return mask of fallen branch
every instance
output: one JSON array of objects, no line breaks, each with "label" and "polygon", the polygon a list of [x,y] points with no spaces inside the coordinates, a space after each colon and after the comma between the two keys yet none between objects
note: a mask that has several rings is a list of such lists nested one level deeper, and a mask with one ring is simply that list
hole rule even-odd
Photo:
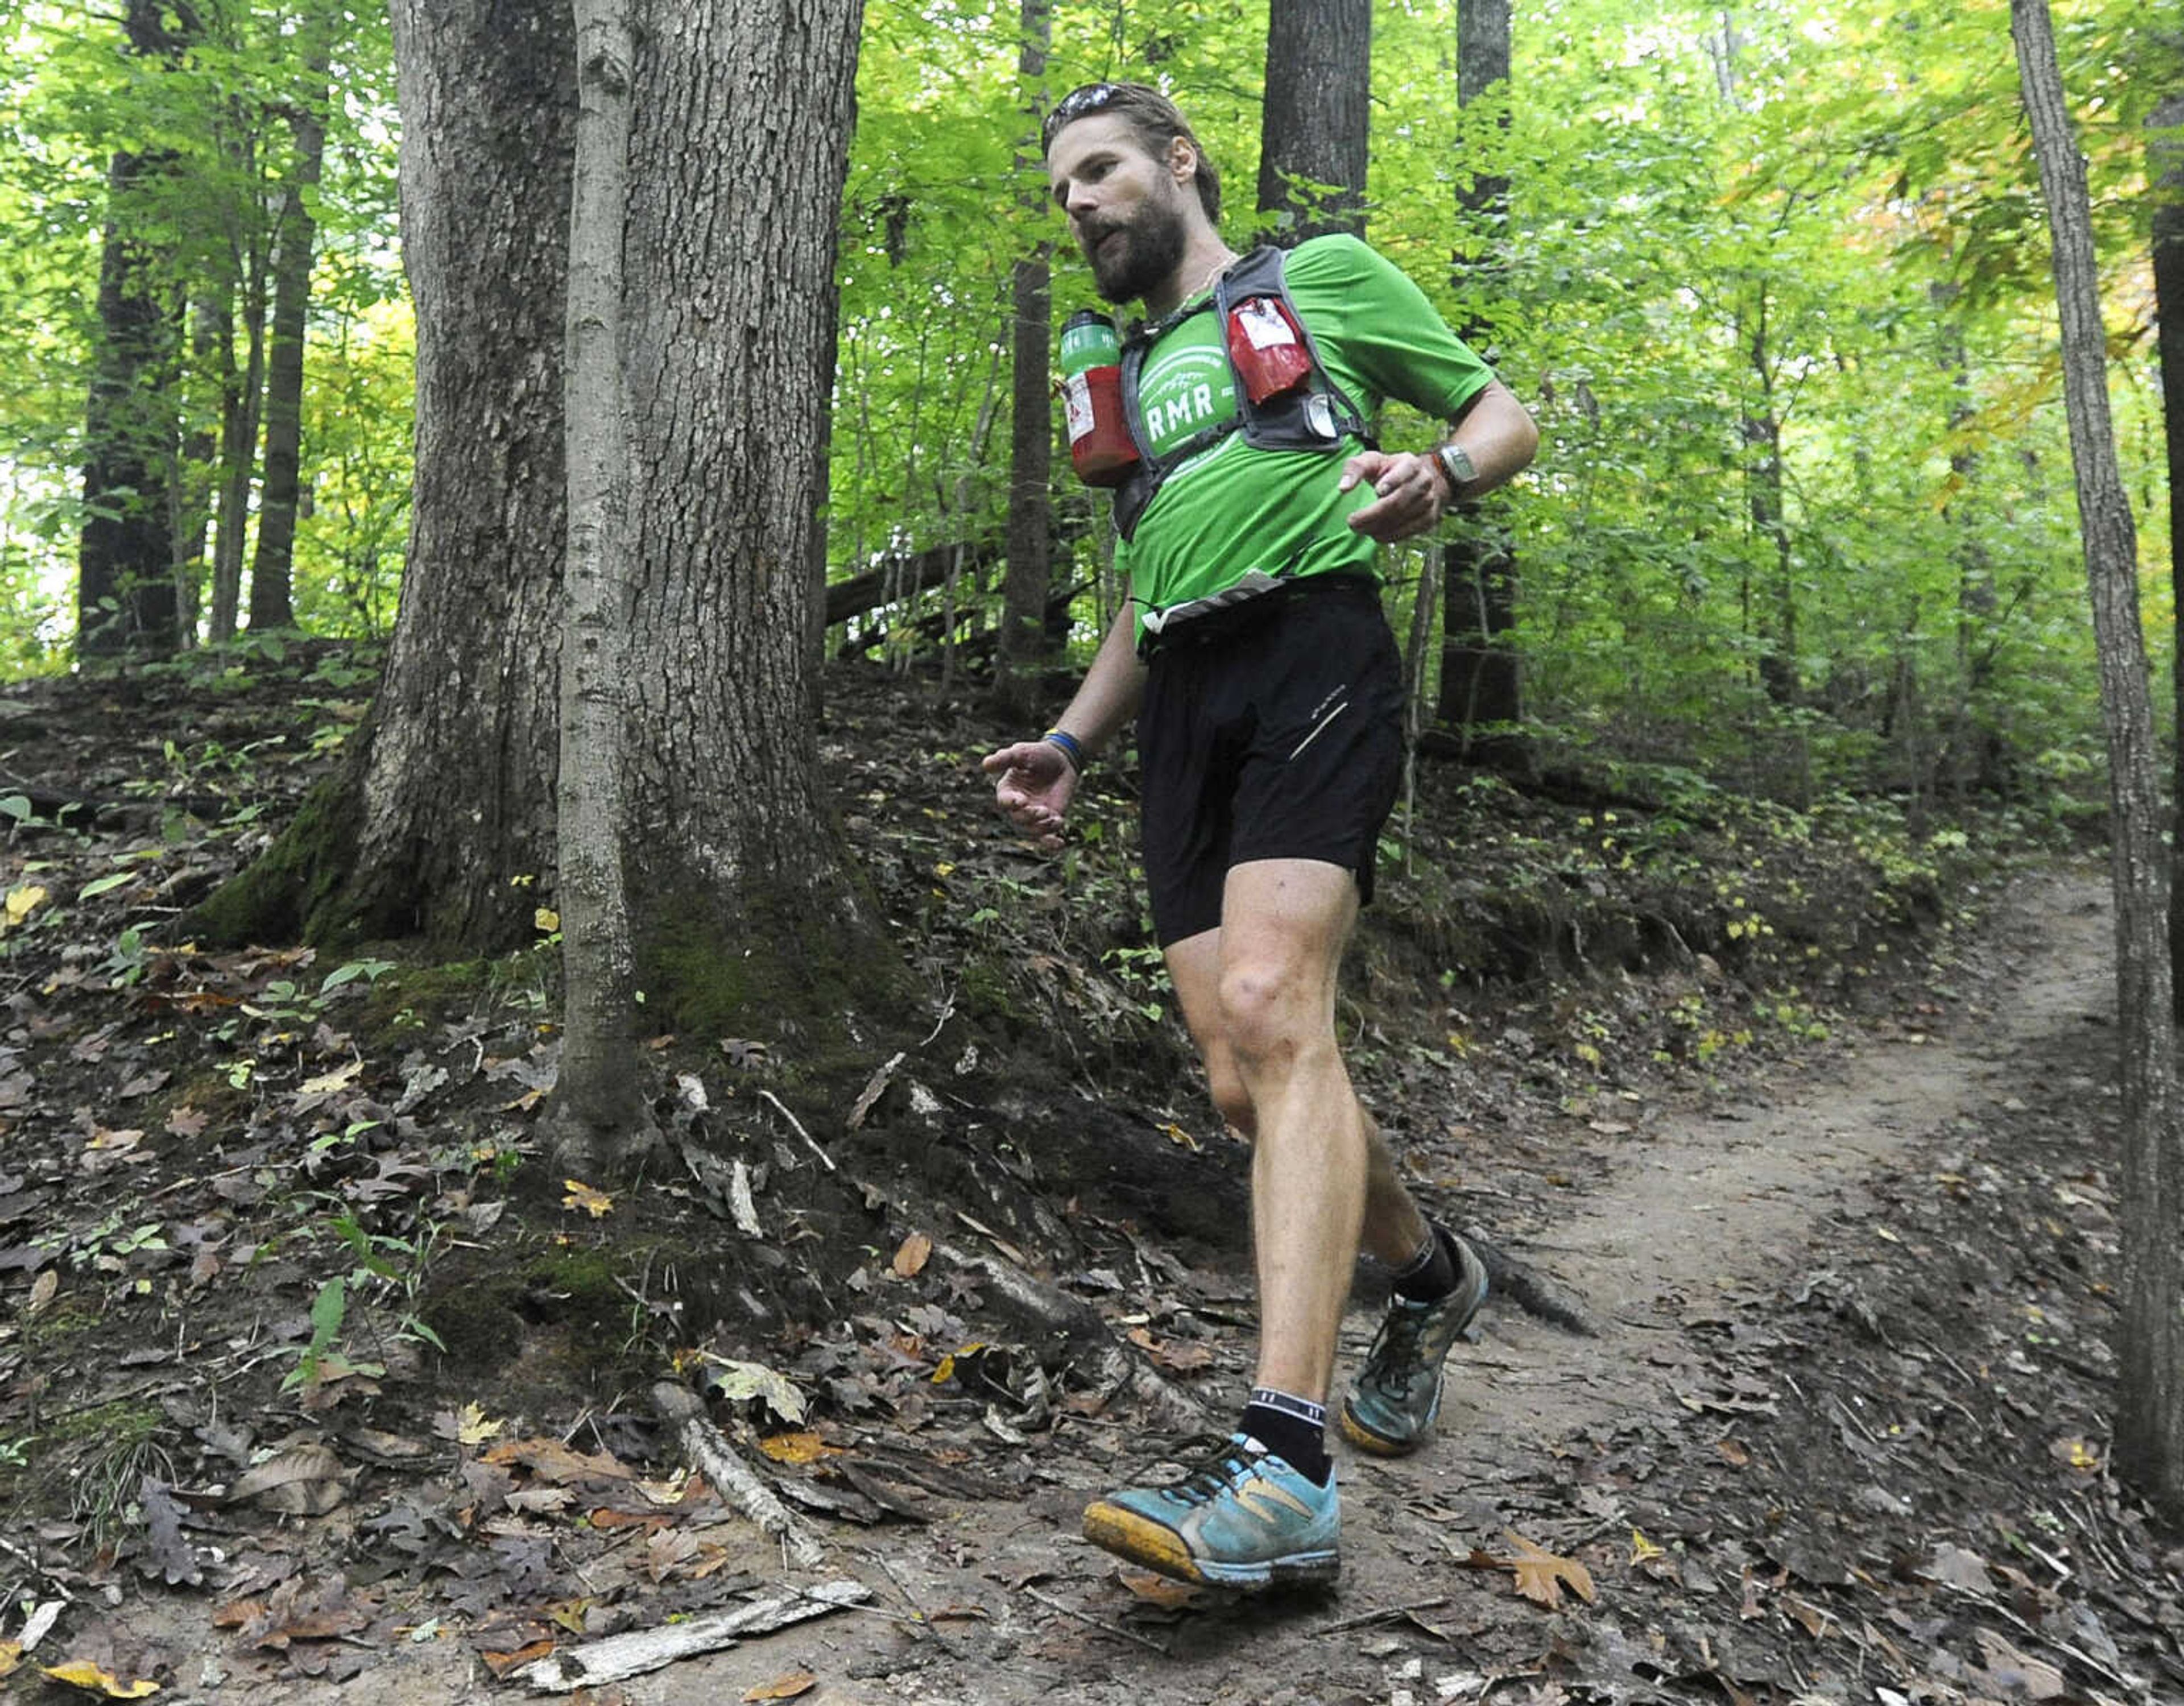
[{"label": "fallen branch", "polygon": [[632,1631],[554,1653],[515,1670],[511,1675],[543,1692],[569,1692],[582,1687],[602,1686],[657,1670],[677,1660],[735,1646],[744,1639],[864,1603],[872,1592],[864,1583],[846,1577],[808,1589],[790,1588],[731,1609],[650,1629]]},{"label": "fallen branch", "polygon": [[1174,1432],[1203,1431],[1208,1424],[1206,1412],[1195,1398],[1159,1374],[1141,1358],[1117,1341],[1106,1322],[1091,1306],[1038,1280],[1011,1263],[944,1244],[935,1246],[942,1257],[979,1276],[1002,1306],[1025,1324],[1063,1338],[1095,1363],[1098,1380],[1116,1391],[1128,1390],[1145,1402],[1158,1429]]},{"label": "fallen branch", "polygon": [[651,1393],[654,1408],[677,1429],[688,1458],[716,1491],[733,1498],[746,1515],[765,1532],[779,1536],[797,1567],[814,1570],[824,1564],[824,1551],[816,1537],[790,1514],[775,1493],[743,1461],[705,1414],[703,1402],[686,1387],[670,1380],[656,1383]]},{"label": "fallen branch", "polygon": [[816,1142],[789,1108],[770,1091],[762,1089],[758,1091],[759,1096],[780,1112],[807,1146],[829,1172],[837,1170],[835,1162]]},{"label": "fallen branch", "polygon": [[1169,1647],[1118,1625],[1100,1619],[1034,1589],[1028,1587],[1022,1590],[1028,1597],[1054,1611],[1078,1620],[1109,1634],[1133,1642],[1165,1657],[1171,1655]]}]

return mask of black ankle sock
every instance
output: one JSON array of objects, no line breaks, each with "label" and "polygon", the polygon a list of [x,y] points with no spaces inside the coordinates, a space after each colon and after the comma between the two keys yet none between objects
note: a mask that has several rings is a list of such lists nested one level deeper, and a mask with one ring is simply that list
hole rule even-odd
[{"label": "black ankle sock", "polygon": [[1461,1273],[1452,1235],[1437,1224],[1429,1222],[1429,1241],[1412,1259],[1391,1274],[1392,1287],[1397,1296],[1414,1302],[1435,1302],[1451,1294],[1457,1287]]},{"label": "black ankle sock", "polygon": [[1243,1413],[1236,1430],[1254,1437],[1317,1485],[1325,1486],[1333,1464],[1324,1447],[1324,1408],[1321,1406],[1273,1389],[1253,1389],[1251,1399]]}]

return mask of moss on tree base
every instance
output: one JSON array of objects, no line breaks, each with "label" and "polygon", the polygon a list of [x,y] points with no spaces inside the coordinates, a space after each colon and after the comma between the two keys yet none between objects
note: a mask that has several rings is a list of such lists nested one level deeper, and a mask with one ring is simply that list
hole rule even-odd
[{"label": "moss on tree base", "polygon": [[325,946],[341,946],[364,938],[363,911],[349,893],[361,816],[361,792],[342,774],[319,783],[306,800],[294,819],[265,852],[186,914],[178,926],[185,936],[216,946],[305,941]]}]

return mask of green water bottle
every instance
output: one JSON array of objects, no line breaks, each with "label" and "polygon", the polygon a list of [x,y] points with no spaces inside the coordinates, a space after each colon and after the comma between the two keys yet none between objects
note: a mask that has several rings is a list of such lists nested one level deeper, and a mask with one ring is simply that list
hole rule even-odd
[{"label": "green water bottle", "polygon": [[1121,484],[1139,459],[1128,427],[1122,393],[1119,337],[1109,315],[1089,308],[1072,314],[1064,324],[1058,358],[1072,464],[1080,479],[1094,487]]}]

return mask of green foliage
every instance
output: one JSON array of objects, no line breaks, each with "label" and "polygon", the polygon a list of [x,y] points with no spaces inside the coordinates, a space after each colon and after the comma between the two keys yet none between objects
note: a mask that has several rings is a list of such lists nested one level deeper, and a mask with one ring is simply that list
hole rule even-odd
[{"label": "green foliage", "polygon": [[[86,372],[92,367],[95,304],[108,230],[125,231],[158,271],[156,288],[170,305],[181,354],[144,403],[145,432],[164,448],[187,513],[174,517],[186,599],[201,610],[215,490],[225,477],[220,416],[239,403],[253,312],[263,315],[264,267],[280,238],[280,192],[293,166],[292,114],[320,108],[329,135],[324,175],[315,199],[317,278],[306,353],[305,508],[297,546],[295,603],[299,618],[320,633],[379,635],[390,623],[409,487],[410,329],[395,247],[391,55],[385,12],[309,0],[302,12],[204,4],[188,50],[172,57],[125,53],[114,14],[42,5],[11,8],[5,20],[11,53],[0,73],[0,119],[15,145],[0,170],[0,331],[11,358],[0,379],[0,595],[15,616],[0,630],[0,676],[50,669],[70,644]],[[109,184],[109,163],[126,154],[153,163],[119,190]],[[331,86],[308,63],[314,41],[332,47]],[[255,517],[240,516],[246,561]]]},{"label": "green foliage", "polygon": [[[2083,793],[2098,738],[2041,216],[2002,0],[1919,0],[1870,16],[1789,0],[1735,9],[1593,0],[1517,8],[1512,83],[1460,106],[1448,11],[1397,0],[1376,18],[1369,234],[1489,354],[1542,422],[1541,461],[1485,519],[1514,539],[1529,730],[1543,752],[1612,773],[1663,765],[1760,793],[1812,801],[1838,788]],[[187,492],[210,490],[223,390],[246,356],[243,312],[291,158],[290,110],[325,98],[306,66],[306,37],[331,39],[334,69],[304,400],[307,497],[297,537],[295,611],[308,632],[382,635],[392,623],[408,518],[413,328],[397,265],[391,57],[383,14],[313,3],[292,14],[208,6],[201,37],[174,61],[124,53],[114,17],[45,5],[11,8],[0,110],[19,145],[0,172],[0,676],[51,668],[69,644],[84,384],[103,238],[114,220],[163,257],[187,349],[169,388]],[[1231,242],[1251,241],[1266,13],[1192,0],[1152,13],[1108,6],[1056,8],[1042,78],[1021,75],[1016,11],[879,1],[868,9],[844,215],[827,552],[834,577],[916,561],[885,616],[898,659],[947,571],[975,624],[992,621],[1006,504],[1012,270],[1050,254],[1052,332],[1095,293],[1045,195],[1033,113],[1079,81],[1134,76],[1177,95],[1223,174]],[[2164,633],[2174,611],[2142,220],[2145,117],[2173,79],[2172,47],[2125,0],[2059,7],[2065,75],[2089,159],[2114,350],[2114,404],[2143,548],[2148,622]],[[1088,649],[1114,607],[1102,516],[1056,458],[1056,577],[1082,587],[1073,637]],[[1392,608],[1405,609],[1428,559],[1416,546],[1391,555]],[[116,198],[108,167],[124,151],[171,161]],[[1463,210],[1475,174],[1507,176],[1507,210]],[[1383,438],[1404,445],[1432,430],[1395,412]]]}]

